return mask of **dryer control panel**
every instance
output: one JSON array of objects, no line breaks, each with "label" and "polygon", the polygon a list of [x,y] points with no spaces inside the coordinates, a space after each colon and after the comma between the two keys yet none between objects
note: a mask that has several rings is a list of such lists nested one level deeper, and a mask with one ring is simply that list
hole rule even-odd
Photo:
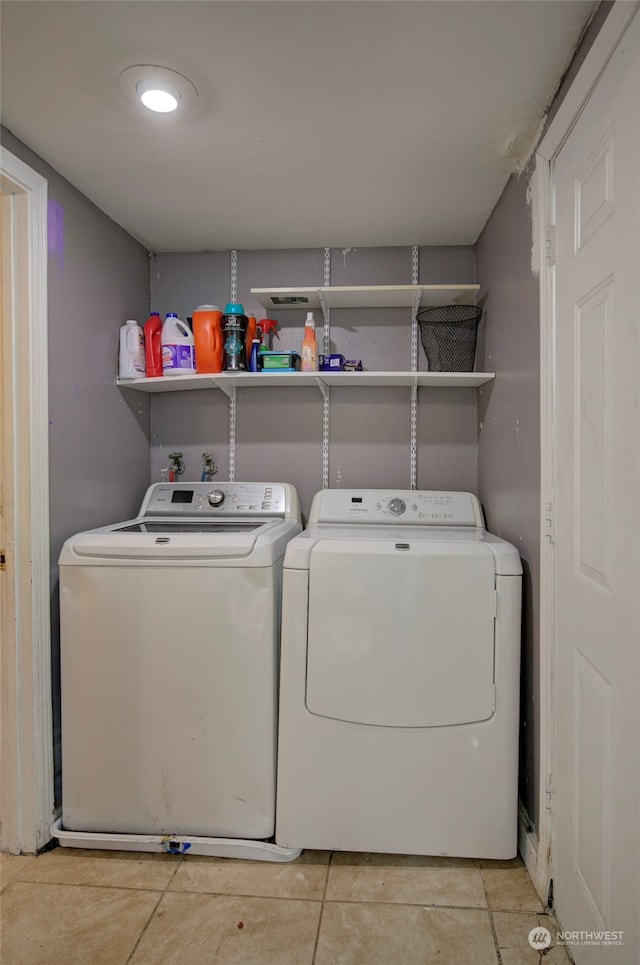
[{"label": "dryer control panel", "polygon": [[297,498],[289,485],[280,483],[204,482],[155,483],[146,492],[139,516],[202,517],[228,517],[233,516],[295,518],[297,513]]},{"label": "dryer control panel", "polygon": [[465,492],[401,490],[325,490],[315,494],[309,518],[309,523],[354,523],[379,524],[384,523],[438,526],[459,526],[484,528],[484,522],[480,505],[475,495]]}]

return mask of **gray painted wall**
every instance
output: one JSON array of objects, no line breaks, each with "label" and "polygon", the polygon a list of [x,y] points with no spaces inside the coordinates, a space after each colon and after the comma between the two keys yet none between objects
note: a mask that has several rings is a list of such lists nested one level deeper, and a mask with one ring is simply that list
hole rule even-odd
[{"label": "gray painted wall", "polygon": [[523,562],[523,628],[522,653],[520,794],[533,822],[537,823],[537,797],[539,685],[538,641],[539,637],[539,560],[540,492],[539,305],[538,280],[531,271],[531,230],[526,196],[529,180],[526,175],[511,179],[477,244],[477,267],[481,288],[479,303],[485,308],[485,353],[488,369],[497,373],[495,382],[479,391],[478,493],[484,507],[488,528],[519,548]]},{"label": "gray painted wall", "polygon": [[[306,516],[314,493],[322,487],[322,397],[317,389],[265,389],[237,390],[236,479],[286,480],[297,486]],[[410,453],[409,389],[376,389],[332,389],[330,411],[330,485],[346,487],[409,487]],[[473,390],[421,389],[419,396],[418,429],[418,485],[422,488],[476,489],[477,402]],[[228,401],[220,391],[207,390],[152,396],[152,479],[157,480],[170,452],[177,448],[185,454],[185,479],[199,479],[204,451],[213,450],[221,481],[228,477]],[[411,317],[410,309],[372,310],[334,310],[331,315],[331,349],[351,358],[360,358],[369,370],[409,370]],[[152,308],[163,313],[175,311],[187,318],[201,302],[213,302],[223,307],[230,297],[230,252],[157,255],[153,262]],[[250,293],[250,288],[321,286],[324,282],[323,249],[279,251],[239,251],[237,296],[248,312],[263,318],[265,311]],[[331,285],[411,284],[411,247],[335,249],[331,252]],[[472,247],[455,248],[422,248],[419,253],[419,279],[422,284],[474,283],[475,259]],[[281,322],[276,347],[299,351],[303,335],[305,311],[270,309],[268,314]],[[317,312],[318,339],[323,344],[322,316]],[[424,354],[419,347],[420,368],[424,368]]]},{"label": "gray painted wall", "polygon": [[146,319],[149,301],[149,259],[148,252],[37,156],[3,128],[2,145],[47,179],[49,209],[48,316],[49,386],[49,450],[52,628],[53,693],[57,794],[60,788],[59,683],[58,554],[65,539],[73,533],[134,516],[149,479],[149,407],[146,395],[121,392],[116,385],[119,328],[127,318]]},{"label": "gray painted wall", "polygon": [[73,533],[133,515],[137,509],[149,478],[149,420],[147,396],[135,392],[127,400],[116,385],[119,329],[128,317],[146,321],[149,304],[149,253],[39,157],[3,128],[2,145],[47,179],[49,208],[48,310],[51,556],[55,564],[64,538]]}]

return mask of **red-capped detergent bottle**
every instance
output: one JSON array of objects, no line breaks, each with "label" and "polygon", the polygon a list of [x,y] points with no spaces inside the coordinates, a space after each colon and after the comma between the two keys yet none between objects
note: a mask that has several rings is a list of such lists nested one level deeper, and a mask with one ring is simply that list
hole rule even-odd
[{"label": "red-capped detergent bottle", "polygon": [[195,348],[196,373],[218,373],[222,371],[224,354],[224,344],[221,323],[222,312],[217,305],[201,305],[193,313],[192,319]]},{"label": "red-capped detergent bottle", "polygon": [[152,377],[159,377],[163,375],[162,360],[162,352],[161,337],[163,322],[160,313],[156,312],[152,312],[144,325],[145,353],[145,374],[147,378]]}]

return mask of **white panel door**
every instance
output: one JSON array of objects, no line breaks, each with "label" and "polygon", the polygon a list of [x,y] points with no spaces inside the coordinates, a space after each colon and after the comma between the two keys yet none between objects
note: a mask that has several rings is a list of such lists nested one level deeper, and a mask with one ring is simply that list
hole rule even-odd
[{"label": "white panel door", "polygon": [[584,936],[572,948],[577,963],[640,962],[640,822],[639,818],[640,704],[640,126],[640,15],[636,15],[557,157],[554,173],[557,229],[556,280],[556,327],[555,480],[556,492],[555,601],[555,807],[552,860],[556,909],[564,930],[586,932],[601,930],[623,931],[623,947],[588,943],[594,937]]}]

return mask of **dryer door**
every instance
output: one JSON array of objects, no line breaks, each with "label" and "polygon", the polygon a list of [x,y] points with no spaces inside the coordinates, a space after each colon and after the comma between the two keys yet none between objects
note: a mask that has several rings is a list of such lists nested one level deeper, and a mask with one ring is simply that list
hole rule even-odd
[{"label": "dryer door", "polygon": [[334,540],[322,540],[311,550],[306,699],[310,713],[356,723],[402,727],[444,726],[490,719],[494,709],[494,661],[495,579],[492,553],[480,543],[419,542],[401,543],[390,540]]}]

